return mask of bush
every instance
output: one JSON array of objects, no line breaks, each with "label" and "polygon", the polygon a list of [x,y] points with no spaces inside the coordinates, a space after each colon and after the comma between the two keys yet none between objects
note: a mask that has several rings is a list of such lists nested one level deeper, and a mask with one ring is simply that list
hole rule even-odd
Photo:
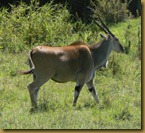
[{"label": "bush", "polygon": [[127,1],[123,3],[121,1],[117,0],[107,0],[109,1],[99,0],[100,1],[96,0],[92,0],[94,1],[90,3],[92,3],[92,7],[94,10],[94,17],[96,18],[98,15],[98,13],[100,17],[101,15],[102,20],[103,18],[105,22],[110,23],[114,23],[114,22],[116,23],[122,21],[123,21],[129,17],[130,15],[128,8],[127,10],[128,3],[127,5]]},{"label": "bush", "polygon": [[65,7],[62,7],[62,5],[53,5],[50,3],[38,8],[38,4],[37,3],[28,5],[26,5],[22,3],[18,6],[12,6],[12,8],[11,12],[8,12],[7,9],[0,9],[2,10],[0,14],[0,49],[3,50],[7,50],[11,52],[19,52],[38,44],[49,43],[46,45],[59,45],[56,43],[63,42],[64,38],[71,34],[72,28],[72,24],[67,22],[69,18],[69,14]]}]

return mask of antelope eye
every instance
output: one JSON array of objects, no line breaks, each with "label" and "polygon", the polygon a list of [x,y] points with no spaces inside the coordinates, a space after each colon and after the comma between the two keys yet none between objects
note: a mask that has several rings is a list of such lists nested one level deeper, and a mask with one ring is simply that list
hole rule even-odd
[{"label": "antelope eye", "polygon": [[114,39],[117,41],[119,41],[119,39],[117,38]]}]

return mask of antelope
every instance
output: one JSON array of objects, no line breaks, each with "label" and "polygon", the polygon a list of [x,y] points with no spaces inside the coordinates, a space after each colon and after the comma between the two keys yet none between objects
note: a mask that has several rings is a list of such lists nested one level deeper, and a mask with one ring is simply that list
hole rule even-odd
[{"label": "antelope", "polygon": [[100,22],[102,26],[96,21],[95,22],[107,35],[100,34],[103,39],[102,40],[99,44],[91,45],[89,45],[83,42],[79,41],[73,43],[67,46],[62,47],[46,46],[38,46],[34,48],[30,51],[29,58],[30,70],[21,72],[23,74],[33,74],[34,81],[28,85],[29,94],[30,94],[31,103],[31,107],[30,111],[34,111],[38,108],[37,101],[38,92],[41,86],[49,80],[51,79],[56,82],[63,83],[71,81],[76,83],[76,85],[74,91],[74,97],[73,106],[76,106],[77,101],[81,90],[84,85],[86,84],[88,88],[96,102],[97,103],[99,103],[99,98],[94,86],[94,81],[93,81],[95,74],[96,70],[97,70],[106,64],[107,61],[112,50],[119,53],[123,53],[125,52],[125,48],[120,44],[119,40],[108,28],[99,17]]}]

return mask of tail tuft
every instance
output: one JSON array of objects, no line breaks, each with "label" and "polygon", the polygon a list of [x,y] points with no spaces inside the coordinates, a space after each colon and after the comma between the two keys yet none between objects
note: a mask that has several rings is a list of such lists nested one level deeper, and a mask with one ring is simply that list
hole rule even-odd
[{"label": "tail tuft", "polygon": [[24,75],[28,74],[32,74],[34,69],[31,69],[27,71],[18,71],[18,74]]}]

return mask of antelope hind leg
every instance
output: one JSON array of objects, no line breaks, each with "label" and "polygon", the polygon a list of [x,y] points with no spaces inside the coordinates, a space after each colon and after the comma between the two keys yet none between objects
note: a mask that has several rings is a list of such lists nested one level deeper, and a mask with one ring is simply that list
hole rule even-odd
[{"label": "antelope hind leg", "polygon": [[34,82],[30,84],[29,83],[28,88],[31,101],[31,107],[30,112],[35,112],[33,111],[37,110],[38,107],[37,102],[37,97],[39,89],[39,87],[38,89],[35,85],[35,82]]}]

